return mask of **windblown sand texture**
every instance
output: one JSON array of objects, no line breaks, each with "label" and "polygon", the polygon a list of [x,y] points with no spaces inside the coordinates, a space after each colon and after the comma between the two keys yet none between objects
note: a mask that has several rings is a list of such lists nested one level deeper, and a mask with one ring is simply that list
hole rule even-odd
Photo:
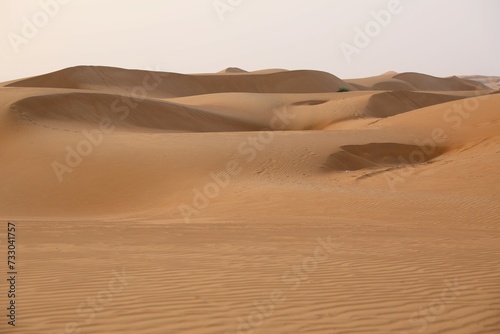
[{"label": "windblown sand texture", "polygon": [[[36,77],[0,84],[0,173],[3,177],[0,190],[1,218],[18,224],[18,323],[16,328],[7,327],[3,310],[0,332],[21,334],[104,333],[109,334],[226,333],[500,333],[500,99],[498,81],[475,77],[438,78],[418,73],[387,73],[377,77],[343,80],[325,72],[273,70],[249,72],[233,67],[215,74],[189,75],[100,67],[80,66]],[[68,149],[87,153],[68,167]],[[61,175],[54,172],[55,165],[69,168]],[[5,310],[5,292],[0,290],[0,306]],[[5,231],[1,231],[0,249],[5,250]]]}]

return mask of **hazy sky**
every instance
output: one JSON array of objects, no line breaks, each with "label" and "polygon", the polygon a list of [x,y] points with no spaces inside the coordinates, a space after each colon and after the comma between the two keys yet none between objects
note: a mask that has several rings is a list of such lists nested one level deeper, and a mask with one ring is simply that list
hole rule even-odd
[{"label": "hazy sky", "polygon": [[327,71],[343,78],[359,77],[379,74],[391,70],[399,72],[414,71],[440,76],[468,74],[500,75],[500,1],[494,0],[214,0],[0,0],[0,81],[35,75],[77,65],[100,65],[190,73],[215,72],[230,66],[253,70],[268,68],[315,69]]}]

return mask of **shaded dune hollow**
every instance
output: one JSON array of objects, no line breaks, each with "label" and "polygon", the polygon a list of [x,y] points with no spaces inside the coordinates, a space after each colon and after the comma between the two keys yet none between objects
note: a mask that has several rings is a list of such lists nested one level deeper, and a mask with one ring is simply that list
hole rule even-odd
[{"label": "shaded dune hollow", "polygon": [[294,106],[311,106],[320,105],[328,102],[328,100],[307,100],[305,101],[301,101],[295,102],[290,105]]},{"label": "shaded dune hollow", "polygon": [[341,146],[340,150],[330,155],[325,163],[323,167],[328,170],[335,171],[354,171],[367,169],[384,168],[390,168],[402,166],[416,165],[428,162],[438,157],[444,153],[444,149],[439,147],[423,147],[415,145],[402,144],[398,143],[372,143],[363,145],[351,145]]}]

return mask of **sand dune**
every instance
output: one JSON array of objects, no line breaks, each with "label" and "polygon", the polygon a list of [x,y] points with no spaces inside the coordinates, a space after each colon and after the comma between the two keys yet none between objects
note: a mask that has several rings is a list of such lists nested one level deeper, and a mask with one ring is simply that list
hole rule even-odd
[{"label": "sand dune", "polygon": [[248,71],[246,71],[240,68],[234,67],[229,67],[217,73],[224,73],[228,74],[233,73],[248,73]]},{"label": "sand dune", "polygon": [[104,90],[114,93],[130,95],[143,95],[142,91],[146,88],[148,97],[176,97],[228,92],[281,93],[301,93],[336,92],[339,88],[344,87],[354,90],[352,86],[331,74],[317,71],[291,71],[266,74],[238,75],[215,74],[186,75],[174,73],[147,72],[135,70],[125,70],[117,68],[85,66],[79,66],[40,76],[18,81],[7,85],[7,87],[35,87]]},{"label": "sand dune", "polygon": [[500,77],[494,76],[461,76],[461,78],[468,80],[473,80],[471,81],[479,82],[492,89],[496,90],[500,90]]},{"label": "sand dune", "polygon": [[403,90],[416,91],[414,90],[427,91],[459,91],[482,90],[487,90],[492,88],[484,84],[479,80],[470,80],[465,77],[460,78],[455,76],[447,78],[440,78],[418,73],[403,73],[399,74],[395,72],[388,72],[381,75],[367,78],[353,79],[345,80],[359,89],[384,90]]},{"label": "sand dune", "polygon": [[393,116],[409,111],[456,100],[462,98],[459,96],[440,94],[415,93],[404,91],[397,91],[395,92],[391,92],[376,94],[371,97],[368,104],[365,109],[365,114],[375,117],[382,118]]},{"label": "sand dune", "polygon": [[[416,88],[410,84],[402,80],[394,79],[394,76],[398,74],[395,72],[388,72],[381,75],[371,77],[363,78],[352,79],[348,79],[345,81],[355,86],[362,87],[365,91],[370,89],[375,90],[379,90],[375,87],[382,87],[381,90],[416,90]],[[390,87],[389,89],[382,88],[386,86]]]},{"label": "sand dune", "polygon": [[392,78],[397,79],[407,82],[415,87],[420,90],[425,90],[446,91],[455,90],[462,91],[469,90],[487,89],[489,88],[480,83],[468,80],[461,79],[455,76],[448,78],[439,78],[417,73],[404,73],[398,74]]},{"label": "sand dune", "polygon": [[59,94],[31,97],[21,100],[11,105],[10,111],[22,118],[34,124],[60,123],[67,128],[80,130],[90,126],[98,127],[104,118],[118,130],[132,130],[149,132],[155,130],[160,130],[178,132],[212,132],[260,130],[256,124],[247,123],[229,115],[225,116],[160,100],[146,100],[134,102],[134,108],[128,108],[119,95],[91,93],[64,93]]},{"label": "sand dune", "polygon": [[[0,163],[2,216],[17,223],[20,233],[19,323],[15,333],[64,333],[67,326],[85,333],[282,333],[500,333],[500,262],[499,197],[500,173],[500,96],[493,89],[471,79],[437,78],[422,74],[389,72],[373,78],[342,80],[330,74],[316,71],[280,71],[248,72],[233,67],[217,74],[189,75],[96,67],[76,67],[37,77],[4,83],[0,88]],[[10,333],[4,322],[0,322],[0,331]],[[343,86],[351,91],[337,92]]]}]

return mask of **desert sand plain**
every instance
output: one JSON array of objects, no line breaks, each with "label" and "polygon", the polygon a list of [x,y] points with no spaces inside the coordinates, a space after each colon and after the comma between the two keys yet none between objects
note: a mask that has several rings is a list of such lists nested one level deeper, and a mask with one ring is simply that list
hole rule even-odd
[{"label": "desert sand plain", "polygon": [[[16,327],[9,327],[3,310],[0,333],[128,333],[132,334],[203,333],[500,333],[500,100],[498,78],[438,78],[422,74],[389,72],[376,77],[344,80],[325,72],[272,70],[249,72],[233,67],[216,74],[188,75],[102,67],[82,66],[0,84],[1,218],[17,224],[18,271]],[[0,284],[1,310],[7,305],[5,284]],[[1,231],[0,249],[7,251],[5,231]],[[0,273],[4,278],[6,261],[2,261]]]}]

